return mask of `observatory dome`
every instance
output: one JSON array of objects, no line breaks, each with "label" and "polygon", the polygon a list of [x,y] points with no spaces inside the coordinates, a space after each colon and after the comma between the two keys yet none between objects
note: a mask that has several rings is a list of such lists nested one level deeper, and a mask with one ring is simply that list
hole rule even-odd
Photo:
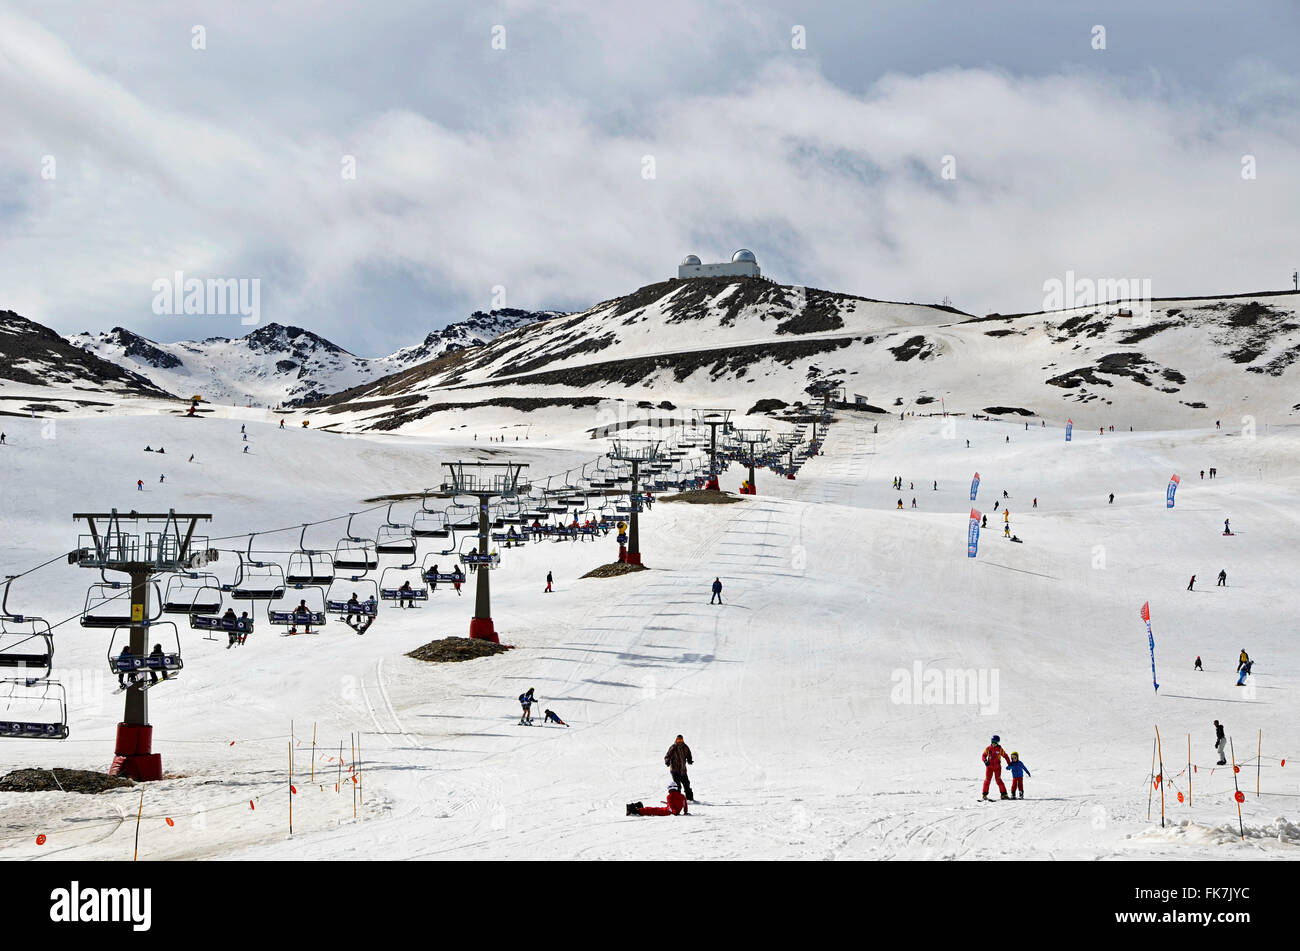
[{"label": "observatory dome", "polygon": [[701,265],[701,260],[696,254],[688,254],[681,262],[682,265]]},{"label": "observatory dome", "polygon": [[740,262],[751,262],[756,263],[756,258],[752,251],[743,248],[733,253],[731,260],[733,263]]}]

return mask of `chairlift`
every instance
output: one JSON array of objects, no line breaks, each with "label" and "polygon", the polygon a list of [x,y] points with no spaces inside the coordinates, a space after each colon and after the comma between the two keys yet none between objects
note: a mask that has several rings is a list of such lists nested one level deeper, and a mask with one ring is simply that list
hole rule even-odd
[{"label": "chairlift", "polygon": [[[431,566],[429,562],[435,556],[431,554],[425,556],[421,569],[421,577],[428,583],[436,588],[437,583],[453,583],[457,581],[463,582],[465,578],[464,572],[460,569],[459,565],[454,565],[450,571],[440,571],[436,563]],[[440,555],[455,554],[455,552],[444,552]]]},{"label": "chairlift", "polygon": [[[207,573],[188,572],[175,575],[168,579],[162,601],[162,613],[167,614],[202,615],[212,615],[219,614],[222,607],[221,586],[215,575]],[[187,581],[196,583],[187,585]]]},{"label": "chairlift", "polygon": [[[325,596],[325,611],[331,614],[350,615],[359,615],[367,617],[374,617],[378,615],[379,583],[371,579],[359,576],[348,578],[337,578]],[[357,596],[356,602],[342,597],[342,591],[350,591],[352,595],[357,595],[358,586],[364,589],[368,596],[364,598]]]},{"label": "chairlift", "polygon": [[192,629],[205,631],[204,640],[217,641],[216,632],[234,633],[245,635],[253,632],[255,624],[254,619],[244,611],[243,616],[235,618],[195,615],[190,615],[190,625]]},{"label": "chairlift", "polygon": [[416,553],[416,543],[410,526],[392,522],[392,504],[390,502],[385,522],[378,527],[375,543],[375,551],[377,555],[396,555],[413,557]]},{"label": "chairlift", "polygon": [[[159,620],[162,611],[150,618],[132,618],[131,587],[130,582],[112,582],[106,580],[89,586],[80,622],[84,628],[111,628],[137,626],[147,626]],[[156,581],[149,581],[154,590],[154,604],[161,604],[159,585]]]},{"label": "chairlift", "polygon": [[352,534],[352,523],[355,513],[351,513],[348,518],[347,534],[336,546],[334,557],[334,565],[337,570],[347,572],[359,572],[363,574],[378,567],[378,559],[373,541]]},{"label": "chairlift", "polygon": [[290,554],[285,572],[285,580],[288,584],[301,585],[327,585],[335,578],[335,566],[332,553],[326,551],[307,549],[305,545],[305,533],[308,526],[304,523],[300,537],[299,550]]},{"label": "chairlift", "polygon": [[174,622],[161,622],[150,629],[149,639],[155,642],[148,654],[141,656],[130,653],[130,628],[117,627],[110,639],[108,658],[110,670],[127,686],[142,690],[147,690],[161,681],[175,679],[174,674],[183,668],[178,627]]},{"label": "chairlift", "polygon": [[[385,568],[381,576],[379,587],[381,600],[398,602],[407,601],[428,601],[429,591],[424,582],[423,573],[413,562],[403,565]],[[392,578],[401,577],[403,573],[415,573],[418,584],[410,584],[410,579],[405,582],[411,585],[408,590],[403,590],[400,584],[394,584]]]},{"label": "chairlift", "polygon": [[233,600],[268,601],[284,597],[286,580],[283,570],[278,563],[257,561],[250,556],[254,536],[250,536],[247,559],[243,553],[238,553],[239,563],[235,580],[228,586],[223,585],[223,590],[228,592]]},{"label": "chairlift", "polygon": [[[315,608],[311,605],[306,605],[306,598],[299,595],[299,604],[287,610],[274,608],[269,600],[267,606],[267,619],[269,624],[277,626],[323,626],[327,621],[324,610],[325,595],[322,587],[311,585],[290,585],[291,590],[296,594],[310,590],[316,591],[315,601],[319,604],[319,608]],[[295,595],[286,593],[287,597],[291,598]]]},{"label": "chairlift", "polygon": [[64,739],[68,737],[66,690],[59,681],[10,679],[0,681],[0,700],[4,705],[0,721],[0,738]]}]

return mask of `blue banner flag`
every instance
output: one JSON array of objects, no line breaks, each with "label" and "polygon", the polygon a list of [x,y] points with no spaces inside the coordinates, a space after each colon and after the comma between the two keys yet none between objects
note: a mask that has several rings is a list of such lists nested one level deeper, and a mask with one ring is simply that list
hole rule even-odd
[{"label": "blue banner flag", "polygon": [[1072,419],[1067,419],[1067,423],[1065,431],[1065,441],[1068,442],[1072,441]]},{"label": "blue banner flag", "polygon": [[1173,474],[1167,488],[1167,508],[1173,508],[1175,504],[1175,493],[1180,481],[1178,474]]},{"label": "blue banner flag", "polygon": [[978,543],[980,527],[980,514],[977,510],[972,509],[970,515],[968,531],[968,557],[973,558],[977,556]]},{"label": "blue banner flag", "polygon": [[980,482],[980,476],[977,471],[974,475],[970,492],[970,499],[973,503],[976,499]]}]

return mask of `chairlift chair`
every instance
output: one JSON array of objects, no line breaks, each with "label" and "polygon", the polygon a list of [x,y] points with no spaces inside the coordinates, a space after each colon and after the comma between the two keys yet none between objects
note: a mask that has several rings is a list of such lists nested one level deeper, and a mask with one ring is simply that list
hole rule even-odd
[{"label": "chairlift chair", "polygon": [[[111,628],[137,626],[147,626],[158,621],[162,611],[150,618],[135,619],[131,616],[130,583],[105,581],[90,585],[80,621],[81,625],[88,628]],[[161,605],[160,589],[157,581],[151,581],[154,591],[153,603]],[[121,613],[107,613],[115,610]],[[108,594],[115,591],[120,593]]]},{"label": "chairlift chair", "polygon": [[110,671],[121,679],[123,675],[131,677],[128,685],[144,691],[162,681],[176,679],[170,676],[183,668],[183,662],[178,628],[174,622],[161,622],[150,629],[149,640],[158,638],[150,652],[142,657],[129,653],[130,628],[117,627],[110,639],[108,658]]},{"label": "chairlift chair", "polygon": [[308,549],[305,545],[305,533],[308,526],[304,524],[300,538],[299,550],[290,554],[285,572],[285,580],[288,584],[303,585],[328,585],[335,577],[335,568],[333,556],[330,552]]},{"label": "chairlift chair", "polygon": [[377,555],[396,555],[413,558],[416,553],[416,543],[410,526],[392,522],[392,504],[390,502],[385,522],[376,530],[375,549]]},{"label": "chairlift chair", "polygon": [[19,679],[0,680],[0,702],[4,702],[0,715],[0,738],[64,739],[68,737],[66,690],[58,681],[45,680],[35,681]]},{"label": "chairlift chair", "polygon": [[[325,611],[330,614],[351,615],[359,615],[367,617],[377,617],[380,597],[379,583],[374,580],[360,576],[354,576],[349,578],[337,578],[325,596]],[[341,592],[346,590],[355,593],[358,587],[363,588],[369,597],[358,597],[357,605],[350,607],[349,600],[341,597]]]},{"label": "chairlift chair", "polygon": [[[162,601],[162,613],[167,614],[200,615],[212,615],[220,613],[222,608],[221,585],[214,574],[189,572],[175,575],[168,579]],[[189,580],[198,584],[186,584]]]},{"label": "chairlift chair", "polygon": [[293,595],[286,591],[286,596],[291,599],[295,594],[313,589],[316,593],[315,601],[321,606],[318,610],[309,604],[305,610],[299,606],[306,601],[306,597],[299,595],[299,603],[288,610],[273,608],[271,601],[267,602],[267,619],[269,624],[277,626],[323,626],[327,621],[324,610],[325,598],[324,590],[319,586],[313,585],[290,585]]},{"label": "chairlift chair", "polygon": [[[379,586],[380,600],[397,602],[406,601],[427,601],[429,597],[429,591],[424,582],[423,572],[412,563],[385,568],[381,576]],[[413,583],[408,591],[402,591],[400,584],[394,584],[391,578],[399,577],[404,573],[415,573],[418,585]]]}]

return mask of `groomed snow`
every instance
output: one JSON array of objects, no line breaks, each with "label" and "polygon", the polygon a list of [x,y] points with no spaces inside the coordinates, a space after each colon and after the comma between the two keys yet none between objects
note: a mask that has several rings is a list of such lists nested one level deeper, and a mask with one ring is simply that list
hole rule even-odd
[{"label": "groomed snow", "polygon": [[[263,622],[240,650],[184,630],[185,670],[149,693],[156,747],[173,778],[146,787],[140,858],[961,858],[1296,858],[1295,625],[1300,429],[1097,433],[1080,422],[1068,446],[1061,429],[938,418],[869,417],[848,413],[793,483],[760,472],[759,495],[725,507],[657,503],[641,524],[647,572],[618,579],[577,579],[615,554],[615,543],[542,543],[506,552],[493,580],[493,615],[510,653],[460,665],[426,665],[403,655],[433,637],[466,633],[473,600],[440,588],[421,611],[386,610],[363,638],[335,620],[319,636],[286,638]],[[354,438],[286,427],[257,411],[227,410],[203,421],[145,415],[61,419],[42,437],[43,420],[5,419],[0,568],[17,572],[77,545],[71,512],[110,507],[212,511],[211,536],[286,526],[365,508],[364,498],[437,484],[440,462],[496,448],[545,475],[593,458],[604,445],[581,438],[591,419],[536,412],[530,440],[487,446],[449,417],[440,436]],[[0,794],[0,854],[7,858],[129,858],[138,790],[92,796]],[[106,671],[107,634],[72,622],[56,631],[57,660],[70,691],[70,740],[0,740],[3,766],[107,767],[122,703]],[[10,607],[59,621],[76,614],[95,573],[58,563],[15,585]],[[661,757],[677,732],[692,746],[697,804],[688,818],[626,818],[624,803],[660,801],[668,778]],[[998,687],[988,703],[897,703],[895,672],[973,671]],[[995,732],[1031,769],[1025,801],[979,803],[980,753]],[[1213,718],[1224,720],[1242,768],[1244,843],[1237,836],[1230,770],[1213,767]],[[347,780],[336,794],[338,744],[361,732],[364,798],[355,821]],[[1153,726],[1163,737],[1169,827],[1147,818]],[[519,727],[516,696],[530,685],[572,728]],[[978,507],[990,515],[977,560],[965,557],[970,476],[982,474]],[[288,838],[287,771],[290,721],[297,739],[293,839]],[[1150,600],[1161,690],[1154,696],[1141,604]],[[1236,688],[1233,667],[1243,645],[1257,661],[1253,689]],[[1005,541],[993,502],[1005,488],[1020,546]],[[312,529],[308,544],[332,547],[344,524]],[[1173,471],[1182,477],[1176,509],[1165,509],[1165,484]],[[258,538],[258,548],[293,548],[296,532]],[[1262,798],[1255,797],[1256,731],[1263,730]],[[1186,789],[1187,734],[1191,733],[1191,807],[1173,798]],[[724,606],[707,604],[714,575],[724,580]],[[732,466],[722,482],[734,491],[745,474]],[[546,571],[555,572],[556,593],[542,595]],[[382,511],[357,521],[372,532]]]}]

